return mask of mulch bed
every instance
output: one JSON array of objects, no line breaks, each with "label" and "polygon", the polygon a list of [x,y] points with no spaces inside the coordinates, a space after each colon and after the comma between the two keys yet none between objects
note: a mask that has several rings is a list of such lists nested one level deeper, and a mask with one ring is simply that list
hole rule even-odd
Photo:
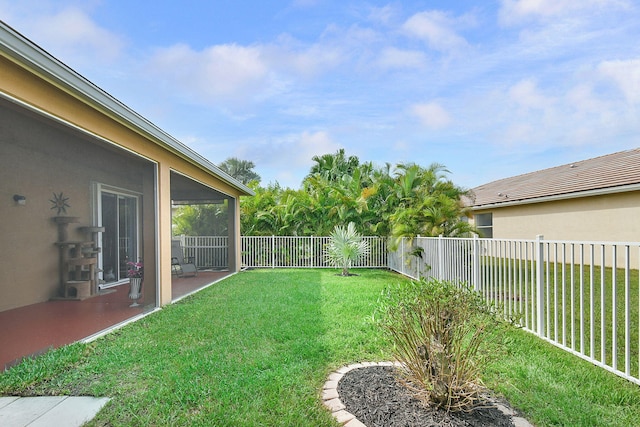
[{"label": "mulch bed", "polygon": [[508,408],[508,403],[489,396],[470,412],[451,413],[427,407],[422,404],[407,391],[396,379],[397,368],[393,367],[381,366],[372,366],[363,368],[354,369],[346,373],[338,383],[338,392],[342,403],[346,406],[346,410],[368,427],[415,427],[419,426],[474,427],[513,427],[512,417],[505,414],[495,406],[496,402]]}]

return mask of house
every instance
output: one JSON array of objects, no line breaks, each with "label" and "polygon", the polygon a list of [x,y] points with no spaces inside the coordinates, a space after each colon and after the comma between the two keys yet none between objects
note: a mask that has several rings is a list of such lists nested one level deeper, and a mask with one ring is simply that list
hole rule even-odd
[{"label": "house", "polygon": [[253,194],[252,190],[220,170],[211,162],[175,139],[53,57],[4,23],[0,22],[0,274],[0,314],[28,306],[53,300],[78,301],[103,294],[107,290],[128,287],[127,262],[142,262],[144,266],[144,290],[141,305],[147,309],[159,307],[172,302],[171,229],[172,205],[190,203],[224,203],[228,205],[229,252],[228,269],[232,273],[240,268],[239,198]]},{"label": "house", "polygon": [[484,237],[512,239],[533,239],[538,235],[543,235],[546,240],[575,240],[636,242],[640,240],[640,148],[636,148],[499,180],[471,189],[476,198],[470,203],[474,223]]}]

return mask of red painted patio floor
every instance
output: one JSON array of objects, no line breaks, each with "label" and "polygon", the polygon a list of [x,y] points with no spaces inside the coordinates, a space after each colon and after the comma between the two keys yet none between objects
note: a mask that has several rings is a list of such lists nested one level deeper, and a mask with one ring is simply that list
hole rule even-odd
[{"label": "red painted patio floor", "polygon": [[[143,306],[131,307],[132,302],[128,297],[128,284],[109,289],[115,291],[81,301],[49,301],[0,312],[0,371],[9,368],[26,356],[41,354],[51,348],[55,348],[81,340],[143,313]],[[175,300],[222,278],[230,272],[202,271],[196,277],[182,278],[172,278],[172,299]]]}]

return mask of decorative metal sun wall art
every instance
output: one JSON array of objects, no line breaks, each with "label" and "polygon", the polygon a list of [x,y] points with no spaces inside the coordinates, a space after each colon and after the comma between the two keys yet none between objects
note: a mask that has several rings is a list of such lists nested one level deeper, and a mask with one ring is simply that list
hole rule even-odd
[{"label": "decorative metal sun wall art", "polygon": [[66,208],[71,206],[67,203],[69,199],[68,197],[64,197],[63,192],[58,193],[60,194],[53,193],[53,199],[50,199],[50,201],[53,205],[51,208],[51,210],[57,209],[57,215],[60,215],[62,213],[66,214]]}]

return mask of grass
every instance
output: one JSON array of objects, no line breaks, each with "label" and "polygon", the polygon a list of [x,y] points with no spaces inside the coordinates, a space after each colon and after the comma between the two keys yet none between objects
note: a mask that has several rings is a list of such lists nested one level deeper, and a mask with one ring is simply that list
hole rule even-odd
[{"label": "grass", "polygon": [[506,335],[507,349],[491,366],[485,376],[485,384],[493,390],[507,397],[511,404],[519,409],[537,426],[640,426],[640,387],[574,356],[530,334],[520,330],[513,330]]},{"label": "grass", "polygon": [[[96,426],[154,425],[233,426],[338,426],[321,403],[320,390],[329,373],[339,367],[357,361],[391,359],[390,345],[373,319],[378,297],[385,287],[404,279],[390,272],[378,270],[357,270],[358,277],[338,277],[335,270],[255,270],[237,274],[201,292],[92,343],[67,346],[23,363],[0,375],[0,394],[35,395],[63,394],[108,396],[114,398],[89,425]],[[509,330],[505,332],[506,348],[484,377],[486,384],[504,395],[538,426],[564,425],[579,426],[603,425],[620,426],[634,425],[640,417],[640,388],[562,351],[520,330]]]},{"label": "grass", "polygon": [[[614,289],[614,276],[612,268],[586,265],[582,267],[558,263],[550,263],[544,270],[546,304],[545,321],[548,337],[575,351],[614,367],[614,348],[615,350],[615,366],[624,373],[626,369],[625,350],[627,346],[625,324],[627,317],[625,302],[628,296],[629,338],[628,346],[630,355],[628,368],[630,375],[638,376],[640,372],[640,330],[639,300],[640,288],[640,281],[637,270],[630,270],[628,279],[629,287],[627,294],[625,273],[623,269],[616,269]],[[532,278],[531,264],[527,263],[514,264],[501,270],[503,278],[511,284],[500,290],[505,310],[522,316],[521,320],[531,329],[535,329],[536,317],[533,302],[535,298],[535,282]],[[524,290],[524,274],[528,274],[529,289]],[[616,343],[614,347],[613,336],[614,324]],[[531,302],[525,307],[527,298]],[[613,313],[617,319],[613,322]]]}]

